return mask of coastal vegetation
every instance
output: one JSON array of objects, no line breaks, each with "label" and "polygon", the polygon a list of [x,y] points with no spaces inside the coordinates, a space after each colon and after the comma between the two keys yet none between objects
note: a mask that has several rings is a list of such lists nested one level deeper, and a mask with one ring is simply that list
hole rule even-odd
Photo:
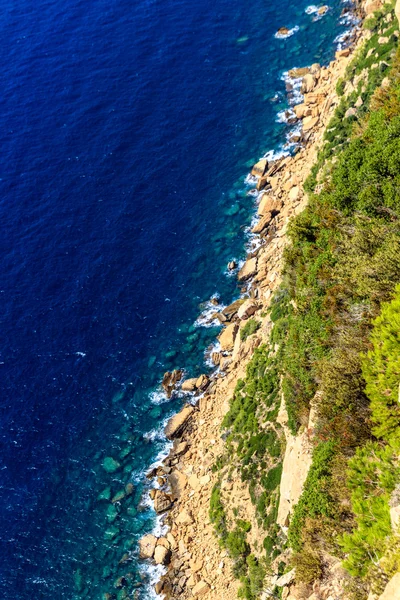
[{"label": "coastal vegetation", "polygon": [[[285,251],[282,283],[271,303],[269,317],[273,325],[269,345],[257,348],[244,381],[239,380],[221,429],[226,438],[225,469],[246,481],[255,511],[255,525],[265,533],[262,550],[253,555],[244,530],[234,523],[232,508],[224,494],[218,496],[218,509],[210,509],[210,518],[223,545],[235,562],[235,572],[243,579],[242,598],[257,599],[263,578],[284,555],[285,569],[296,567],[296,581],[307,585],[327,576],[330,555],[339,558],[350,577],[348,595],[365,600],[370,592],[381,593],[392,575],[400,570],[399,534],[389,512],[394,495],[400,496],[400,410],[399,397],[400,367],[400,286],[396,285],[400,280],[400,57],[398,45],[398,24],[393,15],[393,4],[387,4],[363,24],[371,33],[336,86],[340,101],[325,133],[323,145],[305,187],[309,195],[308,206],[289,225],[290,244]],[[287,413],[287,426],[293,436],[310,428],[310,410],[314,414],[311,428],[312,462],[300,498],[291,515],[287,535],[276,523],[285,439],[277,418],[282,397]],[[242,339],[254,331],[249,321]]]}]

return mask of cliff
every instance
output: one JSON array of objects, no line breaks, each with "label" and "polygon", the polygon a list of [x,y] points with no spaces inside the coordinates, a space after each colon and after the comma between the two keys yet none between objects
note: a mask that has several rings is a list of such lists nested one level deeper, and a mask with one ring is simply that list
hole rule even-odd
[{"label": "cliff", "polygon": [[269,164],[264,158],[253,167],[254,182],[259,193],[258,222],[253,230],[261,237],[260,247],[248,257],[238,276],[246,285],[245,300],[225,309],[220,353],[212,358],[219,367],[218,375],[189,384],[201,393],[196,407],[187,407],[168,424],[167,433],[175,447],[156,473],[159,489],[152,493],[158,513],[167,510],[168,536],[158,539],[148,535],[141,545],[141,555],[166,566],[166,573],[155,589],[167,598],[248,599],[279,597],[284,600],[329,599],[397,598],[399,593],[400,550],[398,542],[400,455],[398,392],[400,377],[400,289],[395,287],[400,278],[400,134],[400,61],[397,54],[399,5],[367,0],[365,28],[356,34],[352,48],[337,53],[335,61],[325,68],[314,65],[301,71],[304,100],[294,110],[303,127],[301,144],[295,155]]}]

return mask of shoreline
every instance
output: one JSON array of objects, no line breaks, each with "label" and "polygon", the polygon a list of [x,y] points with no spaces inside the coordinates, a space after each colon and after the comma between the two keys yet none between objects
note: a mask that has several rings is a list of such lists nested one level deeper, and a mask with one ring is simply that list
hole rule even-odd
[{"label": "shoreline", "polygon": [[[287,93],[296,92],[295,86],[300,80],[305,88],[302,103],[289,103],[288,111],[293,110],[297,118],[296,125],[302,124],[300,145],[294,155],[285,156],[269,162],[262,159],[253,167],[252,174],[255,178],[258,204],[256,212],[258,220],[252,230],[259,242],[258,247],[248,254],[237,275],[242,287],[241,298],[221,311],[233,310],[217,340],[220,346],[218,369],[209,376],[201,375],[193,385],[200,395],[193,398],[195,403],[185,405],[180,412],[169,419],[165,430],[167,439],[172,440],[173,445],[165,459],[147,474],[147,478],[155,478],[158,485],[149,492],[158,516],[168,528],[168,533],[160,537],[148,534],[139,541],[141,559],[153,559],[167,570],[155,587],[158,597],[190,599],[200,596],[210,599],[224,598],[228,600],[236,598],[240,582],[232,577],[228,553],[220,549],[208,516],[211,492],[217,477],[209,470],[221,452],[224,443],[220,436],[220,424],[229,407],[229,401],[238,379],[244,376],[255,348],[268,339],[271,328],[269,315],[263,315],[262,325],[255,334],[242,341],[240,332],[251,317],[255,318],[268,309],[274,291],[280,285],[283,250],[287,242],[286,233],[289,219],[303,210],[308,202],[302,186],[315,162],[325,129],[339,101],[335,86],[364,36],[359,27],[355,25],[348,35],[352,46],[337,51],[335,58],[328,66],[319,68],[315,65],[290,71],[303,71],[301,77],[290,78]],[[360,6],[356,5],[355,12],[345,13],[360,16]]]}]

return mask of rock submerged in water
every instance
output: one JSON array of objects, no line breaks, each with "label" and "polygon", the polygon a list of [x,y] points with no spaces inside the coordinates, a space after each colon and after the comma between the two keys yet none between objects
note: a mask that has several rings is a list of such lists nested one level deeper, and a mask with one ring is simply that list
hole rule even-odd
[{"label": "rock submerged in water", "polygon": [[106,457],[103,462],[103,469],[108,473],[113,473],[117,471],[121,468],[121,464],[112,457]]},{"label": "rock submerged in water", "polygon": [[170,372],[168,371],[164,374],[162,382],[162,386],[167,395],[168,398],[170,398],[175,388],[177,383],[179,382],[183,375],[183,371],[175,369],[174,371]]},{"label": "rock submerged in water", "polygon": [[251,175],[259,177],[262,177],[265,173],[268,168],[268,160],[265,158],[263,158],[255,164],[252,169],[251,174]]}]

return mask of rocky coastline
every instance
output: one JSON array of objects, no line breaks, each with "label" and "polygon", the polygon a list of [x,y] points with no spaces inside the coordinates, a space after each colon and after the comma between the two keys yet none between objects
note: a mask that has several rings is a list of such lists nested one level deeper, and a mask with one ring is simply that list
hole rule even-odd
[{"label": "rocky coastline", "polygon": [[[239,584],[232,574],[229,556],[219,546],[208,517],[211,493],[217,477],[212,468],[223,447],[220,426],[238,379],[242,378],[255,349],[269,338],[272,325],[267,311],[273,294],[280,284],[284,249],[287,243],[286,233],[290,219],[301,212],[308,201],[302,186],[316,161],[326,126],[339,102],[336,87],[357,48],[367,34],[355,27],[345,48],[336,52],[335,59],[326,67],[315,65],[291,71],[287,83],[287,92],[291,94],[294,81],[301,81],[302,102],[293,106],[294,119],[302,125],[295,153],[271,162],[264,158],[254,165],[251,173],[258,196],[257,221],[251,232],[261,237],[259,247],[248,255],[238,274],[238,279],[243,285],[243,295],[238,301],[214,315],[224,326],[218,340],[221,349],[212,355],[212,361],[219,369],[211,377],[204,375],[182,382],[183,372],[177,371],[165,375],[163,383],[166,392],[169,396],[178,382],[183,391],[193,393],[192,402],[184,406],[180,412],[169,420],[165,430],[166,437],[173,442],[173,448],[161,464],[146,475],[157,483],[150,493],[156,512],[164,518],[169,533],[159,538],[149,533],[139,541],[140,557],[164,566],[165,573],[155,587],[156,592],[167,599],[178,598],[183,600],[196,598],[234,600],[237,596]],[[225,492],[235,495],[236,504],[250,505],[247,487],[239,481],[226,484]],[[293,445],[293,456],[308,464],[311,452],[305,439],[299,438]],[[307,471],[299,469],[296,492],[291,489],[284,501],[292,505],[298,500]],[[357,7],[357,16],[362,18],[376,9],[376,0],[368,0],[362,9]],[[289,510],[282,501],[277,519],[284,525]],[[256,324],[254,334],[247,337],[245,332],[251,322]],[[293,469],[293,464],[286,464],[286,469]]]}]

